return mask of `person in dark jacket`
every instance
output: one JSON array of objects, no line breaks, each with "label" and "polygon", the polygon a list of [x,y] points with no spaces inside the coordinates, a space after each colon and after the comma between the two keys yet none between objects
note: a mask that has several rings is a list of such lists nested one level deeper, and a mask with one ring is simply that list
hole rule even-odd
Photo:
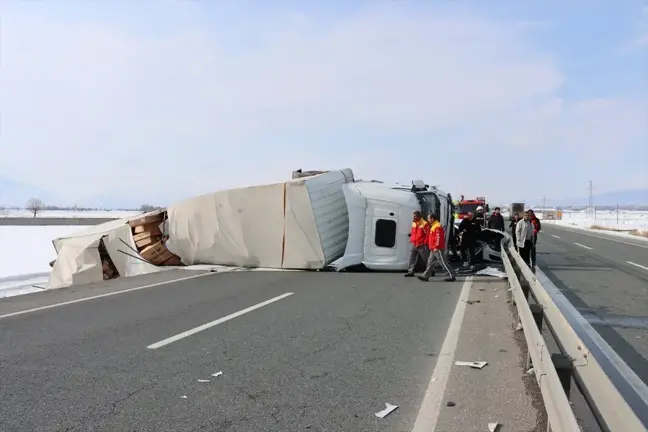
[{"label": "person in dark jacket", "polygon": [[509,228],[512,234],[512,239],[515,249],[519,251],[518,248],[516,241],[516,227],[517,223],[520,219],[520,217],[519,213],[515,213],[513,216],[513,220],[509,223]]},{"label": "person in dark jacket", "polygon": [[484,213],[484,209],[482,206],[478,206],[476,210],[476,212],[473,217],[473,220],[481,227],[485,227],[486,225],[485,217]]},{"label": "person in dark jacket", "polygon": [[461,251],[464,262],[466,266],[470,264],[471,268],[475,263],[476,242],[482,226],[476,221],[472,213],[470,211],[464,219],[463,218],[459,225],[458,230],[461,237]]},{"label": "person in dark jacket", "polygon": [[530,268],[533,269],[536,265],[536,252],[537,238],[538,234],[541,229],[541,223],[539,219],[535,214],[533,210],[528,210],[529,214],[529,218],[533,226],[533,237],[531,250],[530,255]]},{"label": "person in dark jacket", "polygon": [[496,207],[491,215],[488,220],[488,228],[504,232],[505,228],[505,222],[503,217],[500,212],[500,208]]}]

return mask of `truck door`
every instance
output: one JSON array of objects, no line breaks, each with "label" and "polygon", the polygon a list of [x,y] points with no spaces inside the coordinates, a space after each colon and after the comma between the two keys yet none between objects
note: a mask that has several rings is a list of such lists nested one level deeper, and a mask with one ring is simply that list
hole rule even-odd
[{"label": "truck door", "polygon": [[400,270],[407,267],[409,256],[409,236],[413,209],[404,206],[383,201],[376,201],[370,200],[368,204],[367,219],[367,234],[365,238],[364,263],[368,268],[390,270]]}]

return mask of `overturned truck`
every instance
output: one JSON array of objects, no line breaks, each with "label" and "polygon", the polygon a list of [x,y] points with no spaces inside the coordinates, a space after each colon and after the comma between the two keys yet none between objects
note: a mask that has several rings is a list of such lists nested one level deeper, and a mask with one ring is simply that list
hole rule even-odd
[{"label": "overturned truck", "polygon": [[[453,234],[453,208],[451,195],[417,181],[410,187],[371,181],[356,181],[350,168],[332,171],[293,172],[293,179],[282,183],[226,190],[202,195],[172,205],[158,211],[95,226],[71,236],[53,240],[57,256],[47,288],[58,288],[75,284],[91,283],[118,276],[126,277],[199,264],[280,269],[318,270],[332,267],[339,270],[361,265],[373,270],[404,270],[407,266],[409,251],[409,233],[413,211],[435,212],[446,229],[447,241]],[[499,259],[498,232],[493,232],[481,248],[485,259]]]}]

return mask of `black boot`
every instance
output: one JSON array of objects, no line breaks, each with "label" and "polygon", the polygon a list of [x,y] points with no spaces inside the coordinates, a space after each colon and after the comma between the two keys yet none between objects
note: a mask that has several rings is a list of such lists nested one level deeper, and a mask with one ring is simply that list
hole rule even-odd
[{"label": "black boot", "polygon": [[[421,281],[427,282],[429,281],[429,277],[420,276],[416,277]],[[433,274],[432,276],[434,276]]]},{"label": "black boot", "polygon": [[410,272],[406,273],[402,276],[407,277],[413,277],[416,275],[413,273],[408,273]]},{"label": "black boot", "polygon": [[444,281],[448,282],[452,282],[456,281],[456,278],[453,276],[446,276],[448,277],[444,278]]}]

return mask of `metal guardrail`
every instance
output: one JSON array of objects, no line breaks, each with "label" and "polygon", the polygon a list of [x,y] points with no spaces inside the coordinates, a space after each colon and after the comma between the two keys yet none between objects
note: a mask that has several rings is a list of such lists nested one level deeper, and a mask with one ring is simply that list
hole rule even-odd
[{"label": "metal guardrail", "polygon": [[[580,432],[579,427],[569,401],[569,386],[573,377],[602,430],[613,432],[648,432],[648,387],[629,367],[553,284],[546,278],[538,277],[532,272],[512,245],[511,237],[507,235],[502,242],[502,258],[527,344],[528,348],[528,363],[533,365],[535,376],[541,391],[547,413],[549,426],[552,432]],[[541,330],[544,319],[560,349],[561,354],[550,354]],[[528,304],[529,294],[534,297],[536,304]]]}]

